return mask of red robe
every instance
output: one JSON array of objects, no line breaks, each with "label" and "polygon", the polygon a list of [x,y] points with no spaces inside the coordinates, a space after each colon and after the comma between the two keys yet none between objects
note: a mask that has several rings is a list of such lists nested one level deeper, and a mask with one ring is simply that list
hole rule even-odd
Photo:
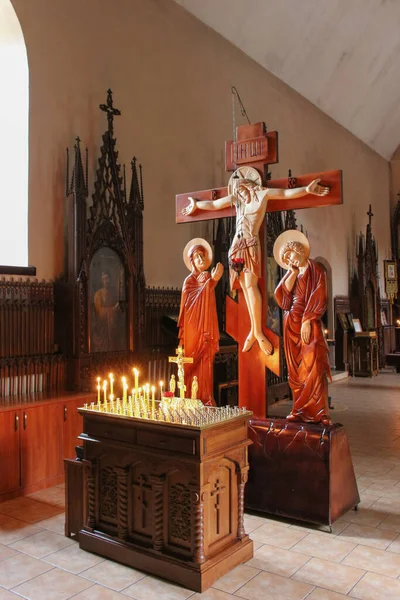
[{"label": "red robe", "polygon": [[[194,361],[192,364],[185,364],[185,384],[187,388],[185,397],[190,397],[192,380],[196,374],[198,381],[198,396],[204,404],[215,405],[213,397],[213,365],[214,357],[219,348],[219,331],[214,290],[217,282],[213,280],[207,271],[200,274],[193,273],[186,278],[183,285],[181,300],[180,313],[178,321],[180,343],[183,345],[186,357],[193,357]],[[201,276],[206,277],[206,281],[200,282],[197,278]]]},{"label": "red robe", "polygon": [[[307,422],[319,422],[328,418],[328,389],[327,376],[331,377],[328,355],[328,349],[323,332],[321,319],[327,308],[326,277],[323,268],[312,260],[308,260],[308,267],[303,274],[299,274],[291,292],[286,289],[284,283],[288,276],[289,272],[284,276],[275,291],[275,295],[277,302],[284,312],[284,344],[289,376],[289,383],[293,397],[293,408],[291,413],[295,419]],[[311,323],[311,332],[309,344],[303,343],[301,339],[301,324],[308,319]]]}]

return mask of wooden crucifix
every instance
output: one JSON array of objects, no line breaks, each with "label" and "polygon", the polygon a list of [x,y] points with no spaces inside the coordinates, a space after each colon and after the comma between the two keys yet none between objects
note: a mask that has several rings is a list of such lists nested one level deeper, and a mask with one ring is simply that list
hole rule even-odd
[{"label": "wooden crucifix", "polygon": [[235,172],[227,187],[176,195],[176,223],[236,216],[236,232],[229,252],[231,283],[232,289],[238,288],[238,302],[228,296],[226,300],[226,330],[239,344],[238,362],[239,380],[239,406],[245,406],[260,418],[266,415],[266,366],[279,376],[279,337],[265,326],[265,308],[263,250],[259,234],[266,212],[342,204],[342,175],[340,170],[297,176],[296,181],[298,187],[289,190],[287,179],[271,180],[264,185],[269,163],[277,162],[277,132],[267,133],[264,122],[237,127],[236,141],[226,143],[226,170]]}]

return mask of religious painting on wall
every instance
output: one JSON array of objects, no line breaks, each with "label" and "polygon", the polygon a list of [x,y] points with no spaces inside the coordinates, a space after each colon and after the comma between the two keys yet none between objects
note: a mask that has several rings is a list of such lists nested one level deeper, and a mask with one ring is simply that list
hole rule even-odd
[{"label": "religious painting on wall", "polygon": [[278,265],[273,257],[268,257],[266,263],[266,279],[267,301],[267,321],[266,326],[278,335],[282,335],[282,318],[281,311],[275,299],[274,292],[281,278],[280,269]]},{"label": "religious painting on wall", "polygon": [[102,247],[93,256],[90,267],[89,286],[90,318],[90,353],[100,352],[121,351],[128,349],[128,322],[127,313],[125,268],[118,254],[109,247]]},{"label": "religious painting on wall", "polygon": [[348,331],[349,327],[349,323],[348,321],[345,313],[338,313],[337,315],[340,323],[344,331]]},{"label": "religious painting on wall", "polygon": [[388,300],[393,303],[394,299],[397,298],[398,292],[397,268],[396,261],[392,260],[384,260],[385,282],[385,289]]}]

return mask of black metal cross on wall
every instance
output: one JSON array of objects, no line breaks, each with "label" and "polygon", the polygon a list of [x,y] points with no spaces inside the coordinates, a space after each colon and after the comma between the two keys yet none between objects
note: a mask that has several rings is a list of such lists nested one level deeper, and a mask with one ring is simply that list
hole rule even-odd
[{"label": "black metal cross on wall", "polygon": [[100,104],[99,107],[102,111],[106,112],[107,116],[109,131],[113,131],[113,120],[114,116],[118,116],[121,115],[121,111],[113,107],[112,90],[108,88],[107,93],[107,104]]}]

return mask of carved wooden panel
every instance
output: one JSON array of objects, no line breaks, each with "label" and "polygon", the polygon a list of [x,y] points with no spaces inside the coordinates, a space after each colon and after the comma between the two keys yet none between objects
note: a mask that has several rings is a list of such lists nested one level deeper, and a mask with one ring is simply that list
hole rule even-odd
[{"label": "carved wooden panel", "polygon": [[152,503],[152,486],[149,478],[150,474],[148,464],[140,462],[131,469],[131,482],[130,505],[129,514],[130,518],[129,537],[139,536],[151,539],[153,531],[152,514],[153,510]]}]

